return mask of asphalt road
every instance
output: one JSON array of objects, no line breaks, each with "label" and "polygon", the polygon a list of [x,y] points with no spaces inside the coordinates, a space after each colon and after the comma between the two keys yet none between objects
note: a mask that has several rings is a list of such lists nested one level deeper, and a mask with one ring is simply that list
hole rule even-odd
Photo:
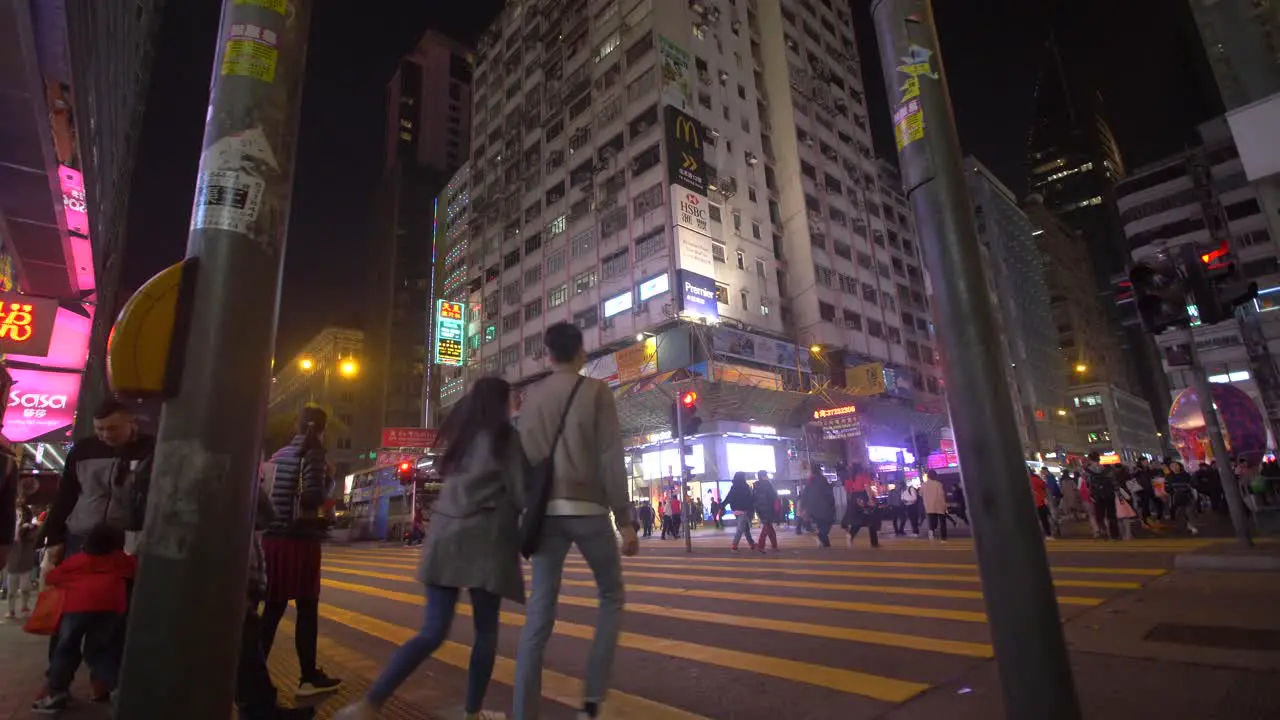
[{"label": "asphalt road", "polygon": [[[871,718],[968,671],[992,655],[971,540],[962,537],[944,545],[916,539],[886,539],[873,551],[862,536],[855,547],[816,548],[811,537],[779,532],[782,551],[765,555],[729,550],[730,535],[696,537],[693,555],[686,554],[682,542],[645,539],[639,556],[623,562],[628,601],[607,717],[655,720],[702,718]],[[321,620],[321,660],[349,681],[345,696],[359,694],[400,643],[412,636],[422,619],[422,591],[413,577],[420,550],[395,547],[328,547],[325,552]],[[1211,540],[1171,538],[1118,543],[1062,539],[1048,544],[1062,616],[1071,617],[1156,579],[1171,567],[1173,555],[1207,545]],[[547,653],[543,718],[573,718],[595,618],[594,586],[585,562],[574,552],[567,565],[557,627]],[[460,708],[471,639],[470,612],[463,602],[449,642],[403,686],[389,717],[448,717]],[[504,604],[498,661],[486,706],[508,711],[523,608]],[[292,653],[289,641],[281,640],[272,659]],[[336,698],[320,707],[324,718],[346,698]]]}]

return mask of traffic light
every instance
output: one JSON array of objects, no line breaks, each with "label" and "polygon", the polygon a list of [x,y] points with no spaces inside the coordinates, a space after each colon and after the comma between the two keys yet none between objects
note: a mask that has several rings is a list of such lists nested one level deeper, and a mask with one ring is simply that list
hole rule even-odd
[{"label": "traffic light", "polygon": [[[697,414],[698,393],[692,390],[681,393],[672,406],[671,415],[672,413],[671,428],[673,435],[681,428],[685,437],[697,434],[703,421]],[[679,414],[679,424],[677,424],[677,414]]]},{"label": "traffic light", "polygon": [[1208,251],[1197,250],[1192,246],[1187,246],[1186,266],[1188,286],[1199,314],[1200,323],[1213,324],[1233,318],[1235,309],[1257,297],[1257,283],[1242,278],[1230,258],[1228,245],[1225,241],[1216,248]]},{"label": "traffic light", "polygon": [[1144,329],[1153,334],[1160,334],[1170,327],[1185,326],[1189,321],[1186,303],[1186,287],[1178,270],[1166,257],[1155,261],[1141,263],[1131,268],[1128,277],[1133,290],[1133,297]]},{"label": "traffic light", "polygon": [[401,461],[397,468],[397,478],[401,484],[410,484],[414,481],[415,475],[415,469],[412,462],[405,461]]}]

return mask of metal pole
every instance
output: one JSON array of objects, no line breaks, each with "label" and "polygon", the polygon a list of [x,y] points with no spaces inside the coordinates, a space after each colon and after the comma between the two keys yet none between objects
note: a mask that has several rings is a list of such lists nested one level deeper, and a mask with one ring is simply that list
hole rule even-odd
[{"label": "metal pole", "polygon": [[1186,337],[1195,389],[1216,464],[1219,477],[1228,507],[1236,537],[1245,548],[1253,547],[1239,486],[1229,461],[1229,457],[1216,408],[1212,400],[1212,388],[1205,369],[1201,364],[1192,329],[1187,327]]},{"label": "metal pole", "polygon": [[685,507],[688,494],[688,480],[685,472],[683,415],[684,409],[680,401],[681,391],[677,391],[675,400],[676,410],[676,431],[678,462],[676,467],[679,471],[678,493],[683,496],[678,500],[681,504],[683,513],[682,519],[685,520],[683,530],[685,541],[686,552],[692,553],[691,536],[687,519],[689,508]]},{"label": "metal pole", "polygon": [[904,188],[913,207],[919,239],[932,281],[949,408],[961,462],[990,628],[1003,691],[1005,716],[1022,720],[1078,720],[1080,713],[1043,540],[1038,526],[1010,390],[1003,372],[999,340],[961,162],[961,156],[929,0],[872,0],[872,10],[897,137]]},{"label": "metal pole", "polygon": [[246,600],[248,562],[260,444],[268,395],[295,156],[298,120],[312,1],[248,2],[224,0],[186,256],[199,262],[184,347],[179,349],[183,370],[179,392],[163,404],[137,580],[130,610],[118,699],[117,717],[225,720],[233,703],[235,674]]}]

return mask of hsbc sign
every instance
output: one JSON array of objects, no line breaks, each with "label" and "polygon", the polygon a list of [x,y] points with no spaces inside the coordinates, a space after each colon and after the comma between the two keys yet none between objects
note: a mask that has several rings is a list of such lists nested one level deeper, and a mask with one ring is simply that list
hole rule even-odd
[{"label": "hsbc sign", "polygon": [[708,208],[709,204],[708,199],[704,196],[681,187],[672,185],[671,190],[673,211],[677,225],[693,230],[704,235],[710,235]]}]

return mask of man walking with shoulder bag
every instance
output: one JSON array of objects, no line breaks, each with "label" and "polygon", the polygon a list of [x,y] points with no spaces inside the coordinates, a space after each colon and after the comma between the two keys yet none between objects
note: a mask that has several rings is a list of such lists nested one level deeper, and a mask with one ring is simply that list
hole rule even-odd
[{"label": "man walking with shoulder bag", "polygon": [[581,331],[571,323],[559,323],[548,328],[543,341],[551,355],[554,371],[530,391],[522,406],[518,428],[527,458],[551,460],[551,483],[546,509],[531,555],[533,579],[517,659],[514,695],[514,720],[538,718],[545,647],[554,628],[564,563],[571,546],[577,546],[591,569],[598,589],[599,611],[578,718],[598,718],[607,691],[620,628],[624,599],[620,552],[615,527],[622,537],[621,553],[632,557],[638,550],[638,541],[632,521],[619,423],[614,397],[607,383],[579,375],[586,359]]}]

